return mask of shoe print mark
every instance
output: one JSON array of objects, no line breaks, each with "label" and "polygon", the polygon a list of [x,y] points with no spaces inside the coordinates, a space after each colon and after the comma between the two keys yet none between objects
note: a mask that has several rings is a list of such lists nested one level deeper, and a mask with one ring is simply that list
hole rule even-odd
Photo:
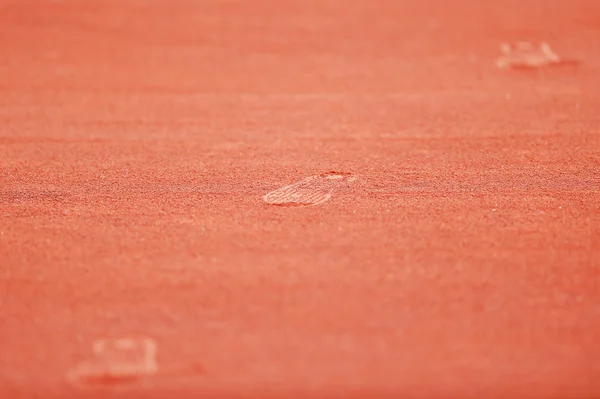
[{"label": "shoe print mark", "polygon": [[536,69],[546,67],[558,66],[575,65],[579,64],[577,60],[565,59],[557,55],[552,49],[548,43],[542,42],[537,46],[532,43],[522,41],[511,45],[506,43],[501,45],[500,49],[503,54],[496,62],[497,66],[502,69]]},{"label": "shoe print mark", "polygon": [[93,343],[92,353],[89,359],[81,364],[69,373],[68,377],[71,382],[86,385],[110,385],[131,382],[156,374],[158,370],[158,365],[156,358],[157,344],[152,338],[135,339],[131,338],[122,338],[120,339],[108,339],[98,340]]},{"label": "shoe print mark", "polygon": [[293,184],[285,186],[268,193],[263,197],[263,201],[269,205],[287,207],[294,207],[309,206],[321,204],[329,200],[336,189],[341,188],[356,180],[356,176],[342,172],[328,172],[319,175],[307,177],[303,180]]}]

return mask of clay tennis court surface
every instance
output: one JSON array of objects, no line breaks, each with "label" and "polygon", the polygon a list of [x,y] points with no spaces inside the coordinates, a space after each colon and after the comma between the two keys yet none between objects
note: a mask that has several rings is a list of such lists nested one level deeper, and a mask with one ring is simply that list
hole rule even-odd
[{"label": "clay tennis court surface", "polygon": [[[600,398],[600,134],[600,3],[594,0],[410,1],[259,0],[253,1],[3,0],[0,13],[0,398],[84,397],[429,398]],[[559,55],[581,61],[578,65],[524,71],[500,70],[495,65],[501,42],[547,41]],[[119,373],[121,350],[137,342],[152,342],[156,351],[152,369]],[[319,181],[311,207],[281,188]],[[101,362],[96,357],[108,356],[107,375],[85,375],[81,365]],[[116,346],[114,355],[92,351],[103,340]]]}]

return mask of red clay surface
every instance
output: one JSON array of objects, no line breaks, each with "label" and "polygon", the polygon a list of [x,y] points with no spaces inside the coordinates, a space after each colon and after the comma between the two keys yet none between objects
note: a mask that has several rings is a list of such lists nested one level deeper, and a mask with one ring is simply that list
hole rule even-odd
[{"label": "red clay surface", "polygon": [[[3,1],[0,7],[0,397],[86,397],[273,397],[540,398],[600,398],[600,205],[600,3],[596,0],[527,1],[425,0],[344,1],[340,0],[172,1],[97,0]],[[157,340],[159,373],[145,381],[95,387],[73,386],[65,376],[88,357],[95,338],[145,335]],[[362,183],[317,206],[297,208],[271,207],[261,200],[268,191],[331,170],[359,175]],[[493,65],[502,42],[547,40],[559,55],[581,60],[581,65],[530,72],[500,71]]]}]

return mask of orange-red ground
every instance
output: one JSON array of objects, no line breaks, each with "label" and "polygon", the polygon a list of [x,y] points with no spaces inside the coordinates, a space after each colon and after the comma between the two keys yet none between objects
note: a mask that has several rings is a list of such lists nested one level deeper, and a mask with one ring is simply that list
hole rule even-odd
[{"label": "orange-red ground", "polygon": [[[67,397],[290,397],[523,398],[600,398],[600,3],[595,0],[502,1],[182,0],[3,1],[0,5],[0,398]],[[126,385],[73,386],[65,376],[88,356],[95,338],[130,336],[151,336],[158,344],[159,372],[152,378]],[[278,208],[265,204],[260,197],[273,189],[331,169],[359,175],[362,183],[316,207]],[[581,60],[581,65],[536,71],[499,71],[494,65],[500,42],[548,40],[558,54]]]}]

